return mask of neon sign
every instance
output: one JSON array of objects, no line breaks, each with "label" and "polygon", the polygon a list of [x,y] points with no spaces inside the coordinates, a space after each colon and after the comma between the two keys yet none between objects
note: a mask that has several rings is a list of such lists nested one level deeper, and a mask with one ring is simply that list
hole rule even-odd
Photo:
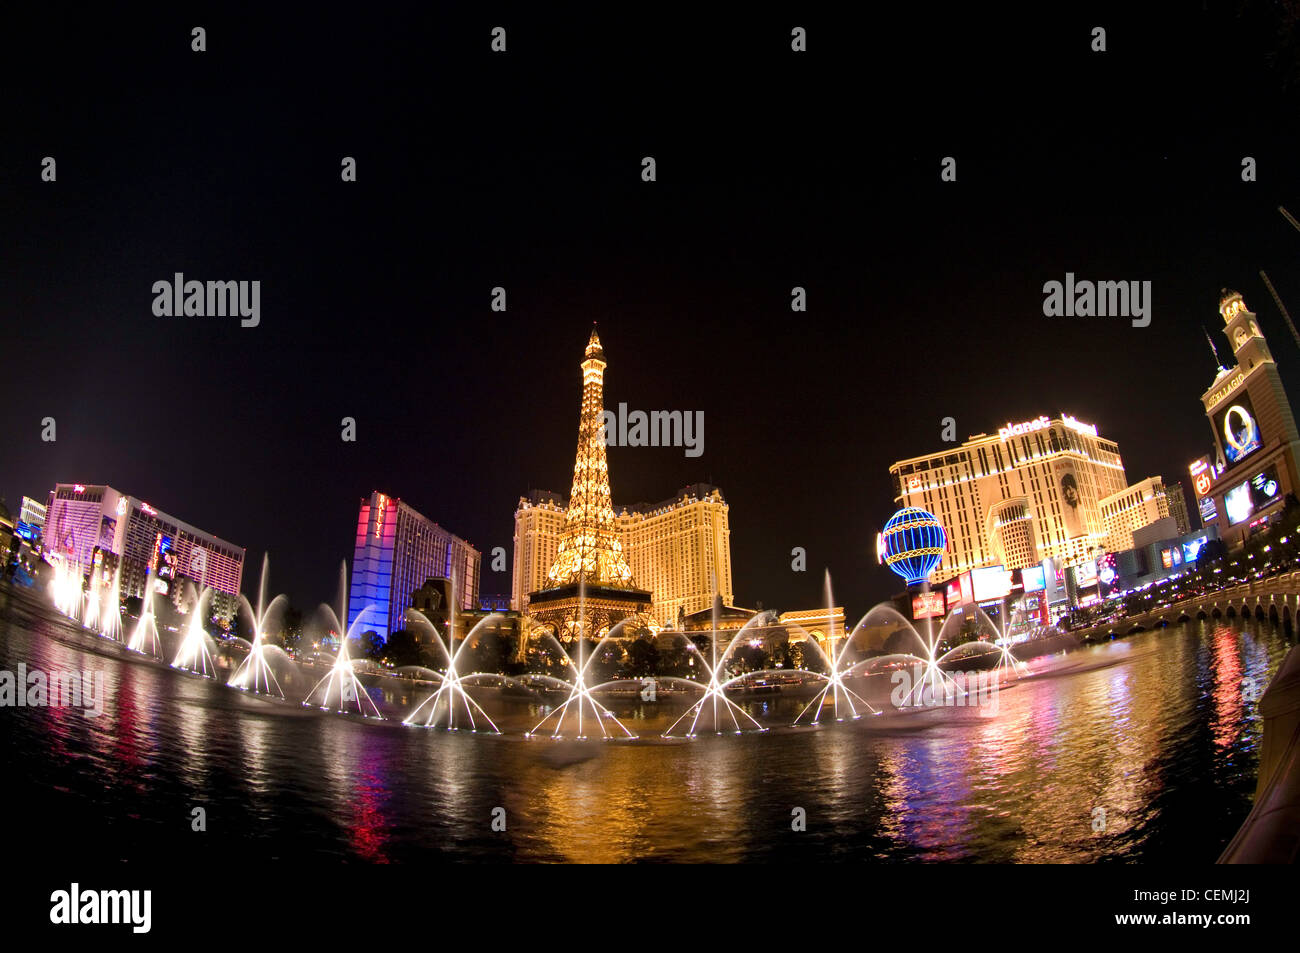
[{"label": "neon sign", "polygon": [[[1014,424],[1009,422],[1004,426],[998,429],[998,437],[1004,441],[1011,437],[1023,435],[1048,428],[1053,421],[1045,415],[1041,415],[1035,419]],[[1096,425],[1084,424],[1071,415],[1063,414],[1061,418],[1062,424],[1069,429],[1085,435],[1096,437],[1098,432]]]},{"label": "neon sign", "polygon": [[1033,420],[1012,425],[1009,421],[1004,427],[999,428],[998,433],[999,438],[1004,441],[1013,436],[1019,436],[1040,430],[1050,426],[1051,420],[1045,416],[1041,416]]}]

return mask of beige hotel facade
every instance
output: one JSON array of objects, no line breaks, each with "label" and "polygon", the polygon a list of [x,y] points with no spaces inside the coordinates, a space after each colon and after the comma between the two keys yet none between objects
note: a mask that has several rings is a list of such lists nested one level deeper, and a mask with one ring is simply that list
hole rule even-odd
[{"label": "beige hotel facade", "polygon": [[1127,487],[1124,467],[1117,444],[1099,435],[1096,427],[1066,414],[1004,424],[995,434],[978,434],[957,447],[896,462],[890,468],[897,506],[916,506],[935,514],[948,533],[948,546],[931,582],[945,582],[970,569],[1000,564],[1009,569],[1024,568],[1051,557],[1060,567],[1081,564],[1108,547],[1108,531],[1101,503]]},{"label": "beige hotel facade", "polygon": [[[729,508],[719,488],[706,484],[694,484],[679,491],[673,498],[657,503],[616,507],[616,532],[637,585],[653,594],[651,614],[662,627],[676,628],[684,616],[711,607],[716,592],[727,606],[734,602],[730,547]],[[519,500],[515,513],[511,609],[527,611],[529,594],[548,588],[548,573],[555,562],[564,525],[567,500],[558,494],[546,491],[534,491]]]}]

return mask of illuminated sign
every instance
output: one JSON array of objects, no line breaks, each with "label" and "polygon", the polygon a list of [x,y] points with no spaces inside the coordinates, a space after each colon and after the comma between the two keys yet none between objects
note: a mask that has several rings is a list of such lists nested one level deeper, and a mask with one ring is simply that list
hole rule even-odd
[{"label": "illuminated sign", "polygon": [[961,585],[958,579],[954,579],[948,583],[946,590],[946,600],[948,606],[956,606],[962,603]]},{"label": "illuminated sign", "polygon": [[1175,546],[1161,550],[1161,560],[1163,568],[1170,569],[1179,567],[1182,563],[1182,554],[1179,546]]},{"label": "illuminated sign", "polygon": [[917,620],[929,618],[942,618],[945,614],[945,604],[944,593],[940,591],[915,594],[912,601],[913,618]]},{"label": "illuminated sign", "polygon": [[125,514],[127,506],[127,502],[125,497],[119,497],[116,507],[116,511],[119,516]]},{"label": "illuminated sign", "polygon": [[1096,566],[1100,597],[1105,598],[1118,587],[1119,577],[1116,554],[1108,553],[1098,558]]},{"label": "illuminated sign", "polygon": [[1207,411],[1212,409],[1219,403],[1230,395],[1244,380],[1244,373],[1239,373],[1221,388],[1213,393],[1207,401],[1206,406]]},{"label": "illuminated sign", "polygon": [[1207,541],[1207,537],[1198,537],[1198,538],[1182,544],[1184,563],[1191,563],[1196,562]]},{"label": "illuminated sign", "polygon": [[1214,498],[1211,496],[1204,496],[1198,502],[1198,507],[1201,519],[1203,523],[1208,523],[1216,519],[1218,514]]},{"label": "illuminated sign", "polygon": [[1232,404],[1216,418],[1216,428],[1221,437],[1225,457],[1230,464],[1235,464],[1262,447],[1258,425],[1254,417],[1249,401],[1244,399]]},{"label": "illuminated sign", "polygon": [[1090,560],[1075,567],[1076,575],[1076,582],[1079,587],[1086,587],[1091,586],[1097,582],[1097,565],[1095,561]]},{"label": "illuminated sign", "polygon": [[1198,498],[1205,496],[1208,492],[1213,482],[1214,474],[1208,456],[1203,456],[1189,465],[1189,473],[1192,477],[1195,493]]},{"label": "illuminated sign", "polygon": [[921,490],[923,482],[921,476],[911,476],[908,481],[908,487],[909,491]]},{"label": "illuminated sign", "polygon": [[1041,416],[1034,420],[1015,424],[1008,422],[1005,426],[998,429],[998,437],[1004,441],[1013,436],[1019,436],[1024,434],[1041,430],[1050,426],[1050,419],[1045,416]]},{"label": "illuminated sign", "polygon": [[959,578],[961,602],[964,604],[976,601],[970,572],[965,572]]},{"label": "illuminated sign", "polygon": [[1235,525],[1244,521],[1260,510],[1274,503],[1280,498],[1281,488],[1278,480],[1276,467],[1270,467],[1225,493],[1224,502],[1230,525]]},{"label": "illuminated sign", "polygon": [[80,484],[76,484],[74,487],[74,492],[78,493],[82,493],[85,491],[86,487]]},{"label": "illuminated sign", "polygon": [[1230,525],[1235,525],[1249,518],[1253,512],[1253,504],[1250,497],[1249,484],[1243,482],[1226,493],[1224,499],[1225,508]]},{"label": "illuminated sign", "polygon": [[1023,590],[1026,594],[1039,591],[1045,589],[1045,574],[1043,566],[1039,565],[1025,568],[1021,570]]},{"label": "illuminated sign", "polygon": [[384,517],[387,505],[387,498],[380,493],[377,497],[377,504],[375,510],[375,521],[374,534],[375,538],[379,538],[381,534]]},{"label": "illuminated sign", "polygon": [[1067,414],[1062,416],[1062,422],[1068,428],[1089,436],[1097,437],[1097,427],[1093,425],[1084,424],[1080,422],[1072,416]]},{"label": "illuminated sign", "polygon": [[153,516],[157,516],[157,512],[153,507],[146,503],[142,502],[141,507],[144,512],[149,515]]},{"label": "illuminated sign", "polygon": [[[1009,422],[1004,426],[998,429],[998,437],[1004,441],[1014,436],[1019,436],[1048,428],[1051,424],[1051,419],[1043,414],[1036,419],[1015,424]],[[1084,424],[1071,415],[1063,414],[1061,420],[1064,426],[1079,433],[1095,437],[1098,433],[1095,425]]]},{"label": "illuminated sign", "polygon": [[971,576],[974,601],[981,602],[1003,598],[1011,592],[1012,573],[999,565],[971,570]]}]

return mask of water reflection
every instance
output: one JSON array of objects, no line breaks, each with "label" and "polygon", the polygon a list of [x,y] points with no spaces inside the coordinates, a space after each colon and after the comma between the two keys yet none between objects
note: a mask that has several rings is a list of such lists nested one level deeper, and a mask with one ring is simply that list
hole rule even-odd
[{"label": "water reflection", "polygon": [[[212,820],[206,842],[250,856],[321,856],[376,862],[452,859],[610,862],[775,860],[1212,861],[1249,810],[1259,743],[1257,704],[1242,695],[1243,678],[1262,688],[1289,646],[1286,636],[1266,623],[1188,624],[1033,662],[1031,674],[1000,693],[994,716],[958,709],[746,736],[703,737],[693,742],[585,745],[417,731],[392,724],[365,724],[239,695],[212,683],[98,651],[92,639],[0,601],[0,668],[102,669],[111,695],[101,719],[53,708],[0,710],[9,729],[0,742],[0,770],[18,779],[42,843],[57,848],[110,821],[126,833],[116,849],[126,856],[180,857],[191,806],[204,804]],[[85,818],[76,826],[47,806],[50,791],[64,792]],[[807,830],[792,830],[794,808],[807,812]],[[506,830],[492,830],[493,810],[504,807]],[[1096,809],[1105,812],[1105,830],[1093,829]]]}]

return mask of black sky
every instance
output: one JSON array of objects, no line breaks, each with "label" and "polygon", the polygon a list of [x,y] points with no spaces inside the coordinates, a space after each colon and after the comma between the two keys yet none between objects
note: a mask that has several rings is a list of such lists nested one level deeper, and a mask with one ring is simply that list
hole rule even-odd
[{"label": "black sky", "polygon": [[[593,319],[605,344],[607,405],[705,412],[705,455],[691,460],[678,449],[611,449],[615,501],[662,500],[687,483],[713,480],[729,498],[737,601],[783,608],[817,603],[825,567],[852,615],[891,593],[896,579],[874,561],[874,535],[892,510],[887,465],[940,447],[940,418],[955,416],[961,437],[1041,414],[1073,413],[1119,443],[1131,482],[1156,473],[1175,480],[1213,443],[1197,400],[1215,374],[1201,326],[1217,333],[1219,287],[1238,287],[1259,316],[1292,394],[1300,392],[1300,354],[1256,273],[1263,267],[1292,309],[1300,309],[1300,238],[1275,209],[1300,210],[1294,17],[1287,5],[1213,3],[1166,8],[1139,21],[1129,11],[917,13],[912,20],[854,19],[800,5],[713,17],[697,9],[639,8],[635,17],[503,8],[471,14],[418,7],[223,13],[175,7],[156,17],[66,13],[13,25],[6,39],[0,144],[0,308],[5,356],[0,408],[0,487],[13,510],[23,493],[42,499],[54,481],[106,482],[249,549],[246,591],[269,549],[273,586],[304,608],[332,596],[339,559],[350,558],[358,498],[377,488],[399,496],[483,550],[510,546],[515,500],[532,486],[568,492],[580,394],[578,361]],[[1045,319],[1041,285],[1070,271],[1086,278],[1153,282],[1154,320],[1142,330],[1119,318]],[[179,270],[189,278],[262,281],[262,326],[243,330],[235,318],[155,318],[150,286]],[[509,574],[484,571],[483,592],[509,592]],[[809,313],[790,314],[792,286],[808,288]],[[809,52],[789,52],[793,25],[808,28]],[[938,181],[944,155],[958,158],[958,182]],[[359,182],[340,182],[342,156],[356,156]],[[507,27],[508,53],[488,50],[494,25]],[[494,285],[508,289],[508,313],[488,310]],[[1107,53],[1089,51],[1092,26],[1107,27]],[[58,182],[40,182],[40,159],[57,157]],[[207,28],[208,52],[190,52],[190,28]],[[1242,156],[1258,160],[1259,182],[1240,181]],[[793,546],[806,547],[810,572],[791,572]],[[341,417],[357,418],[357,443],[340,441]],[[639,180],[644,155],[656,157],[658,182]],[[57,442],[40,441],[45,416],[57,418]]]}]

